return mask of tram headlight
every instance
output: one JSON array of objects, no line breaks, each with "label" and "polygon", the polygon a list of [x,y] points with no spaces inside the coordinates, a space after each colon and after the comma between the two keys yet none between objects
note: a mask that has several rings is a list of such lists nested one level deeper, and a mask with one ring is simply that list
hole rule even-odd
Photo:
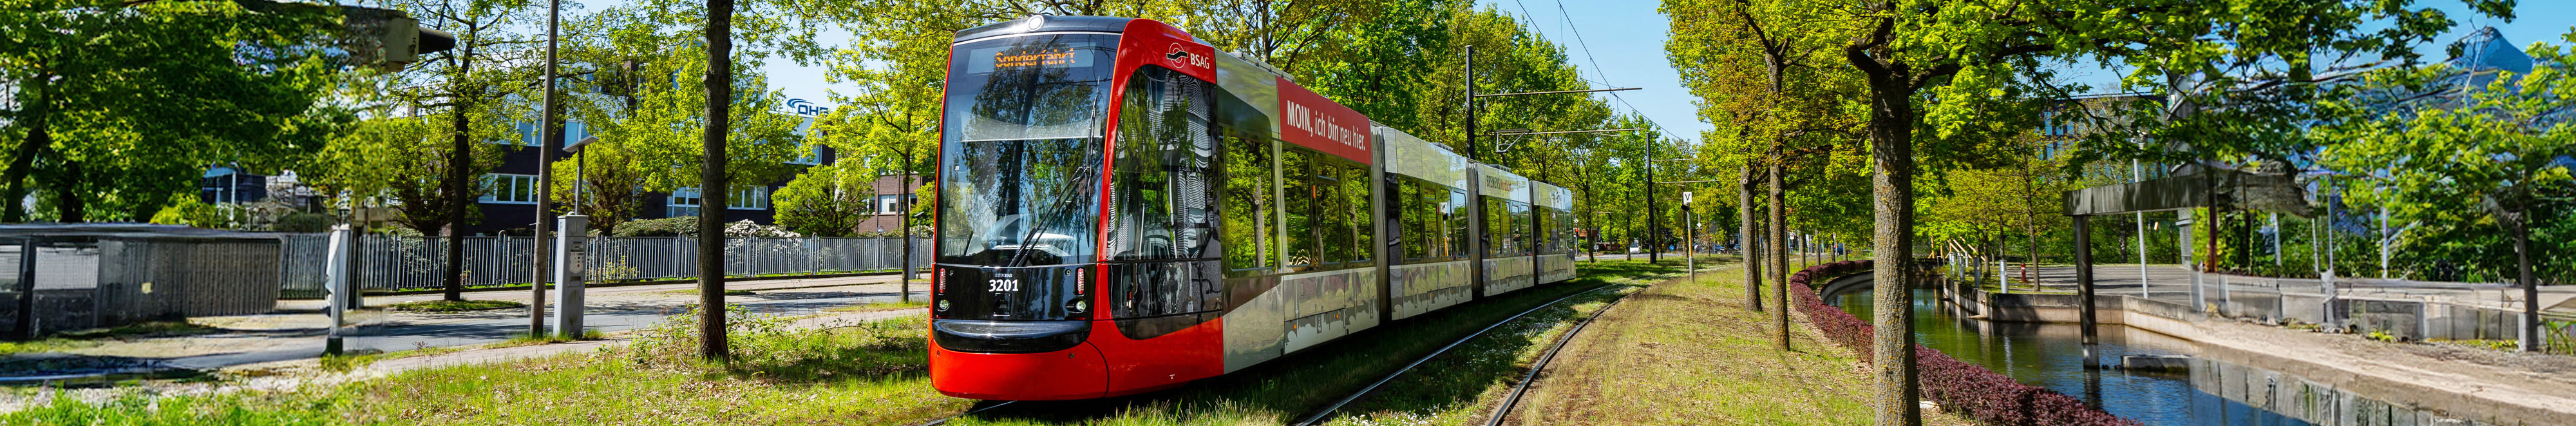
[{"label": "tram headlight", "polygon": [[949,310],[951,305],[950,301],[946,300],[940,300],[935,303],[935,310],[943,312]]},{"label": "tram headlight", "polygon": [[1087,300],[1081,300],[1080,299],[1069,301],[1066,305],[1067,312],[1075,314],[1080,314],[1086,312],[1088,308],[1088,304]]}]

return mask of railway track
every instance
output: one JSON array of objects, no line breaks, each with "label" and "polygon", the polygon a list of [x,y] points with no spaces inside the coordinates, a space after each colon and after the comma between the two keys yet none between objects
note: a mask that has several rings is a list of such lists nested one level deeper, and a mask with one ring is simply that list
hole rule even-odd
[{"label": "railway track", "polygon": [[[1494,323],[1467,336],[1461,338],[1428,354],[1333,403],[1291,424],[1298,426],[1320,425],[1330,419],[1344,407],[1375,392],[1389,382],[1469,341],[1485,335],[1496,329],[1540,310],[1555,306],[1573,298],[1638,281],[1671,279],[1679,274],[1640,278],[1634,278],[1600,285],[1594,288],[1574,293],[1524,311]],[[1518,384],[1497,413],[1507,413],[1511,406],[1525,390],[1529,382],[1568,341],[1595,317],[1609,308],[1605,306],[1559,337],[1559,341],[1532,368],[1528,375]],[[1613,305],[1627,296],[1623,295],[1609,303]]]},{"label": "railway track", "polygon": [[[1291,424],[1300,426],[1319,425],[1332,418],[1344,407],[1368,396],[1404,374],[1470,341],[1538,311],[1561,304],[1576,297],[1639,282],[1654,282],[1678,277],[1684,274],[1662,274],[1653,276],[1623,279],[1570,294],[1523,311],[1489,325],[1469,335],[1460,338],[1422,357],[1317,411]],[[1570,340],[1603,312],[1626,297],[1625,295],[1611,301],[1609,305],[1582,320],[1559,337],[1550,349],[1541,356],[1495,412],[1491,425],[1509,411],[1539,372],[1545,368]],[[1015,401],[989,401],[990,405],[982,405],[954,415],[917,424],[921,426],[943,425],[955,420],[1014,405]]]}]

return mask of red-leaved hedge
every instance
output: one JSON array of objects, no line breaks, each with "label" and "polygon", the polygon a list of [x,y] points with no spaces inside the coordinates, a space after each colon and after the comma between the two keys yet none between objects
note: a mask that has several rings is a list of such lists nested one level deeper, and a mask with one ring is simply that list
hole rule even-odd
[{"label": "red-leaved hedge", "polygon": [[[1917,344],[1914,348],[1918,367],[1918,377],[1924,397],[1939,402],[1944,409],[1989,425],[2006,426],[2135,426],[2139,424],[2086,405],[2079,399],[2044,388],[2020,383],[2009,376],[1958,359]],[[1797,272],[1788,279],[1798,305],[1827,339],[1858,353],[1864,363],[1871,358],[1871,325],[1841,309],[1825,304],[1808,283],[1816,279],[1830,279],[1872,269],[1871,260],[1853,260],[1816,265]]]}]

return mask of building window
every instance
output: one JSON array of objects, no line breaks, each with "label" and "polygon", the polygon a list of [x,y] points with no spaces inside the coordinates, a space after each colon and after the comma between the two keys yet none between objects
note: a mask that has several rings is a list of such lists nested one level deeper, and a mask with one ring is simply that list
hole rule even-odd
[{"label": "building window", "polygon": [[698,190],[694,188],[681,188],[673,191],[669,196],[666,211],[666,217],[689,217],[698,215],[701,198]]},{"label": "building window", "polygon": [[900,200],[897,195],[889,194],[877,195],[877,203],[878,205],[877,214],[895,214],[900,213]]},{"label": "building window", "polygon": [[728,209],[749,210],[766,210],[769,206],[769,188],[762,186],[752,186],[734,190],[729,193],[727,204]]},{"label": "building window", "polygon": [[500,174],[485,174],[482,183],[484,190],[479,200],[486,203],[515,204],[535,204],[539,195],[537,186],[538,182],[537,175]]},{"label": "building window", "polygon": [[[537,123],[527,122],[518,122],[512,124],[519,134],[516,144],[527,146],[539,146],[540,128]],[[569,146],[573,143],[590,136],[586,124],[574,121],[568,121],[564,123],[562,146]],[[493,143],[502,143],[497,140]]]},{"label": "building window", "polygon": [[822,154],[823,146],[817,145],[808,148],[803,156],[787,161],[790,164],[813,165],[821,165],[823,156]]}]

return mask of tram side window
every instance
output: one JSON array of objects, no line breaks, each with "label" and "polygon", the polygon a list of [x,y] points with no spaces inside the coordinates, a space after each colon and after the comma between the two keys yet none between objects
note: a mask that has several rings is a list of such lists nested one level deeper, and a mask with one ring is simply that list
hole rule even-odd
[{"label": "tram side window", "polygon": [[1447,230],[1444,235],[1448,242],[1448,252],[1450,256],[1465,256],[1472,253],[1470,245],[1471,226],[1474,221],[1469,208],[1470,196],[1463,190],[1451,189],[1443,206],[1443,216],[1447,222]]},{"label": "tram side window", "polygon": [[1511,201],[1505,204],[1512,218],[1511,223],[1511,234],[1514,242],[1509,253],[1516,255],[1532,255],[1536,239],[1531,204]]},{"label": "tram side window", "polygon": [[1426,238],[1429,234],[1424,232],[1427,212],[1420,194],[1421,187],[1409,178],[1397,177],[1395,181],[1394,205],[1398,222],[1397,231],[1403,242],[1403,259],[1412,260],[1426,259],[1430,255]]},{"label": "tram side window", "polygon": [[1515,234],[1511,233],[1511,223],[1512,216],[1508,214],[1507,202],[1488,198],[1485,208],[1485,214],[1488,218],[1486,234],[1490,242],[1487,250],[1489,254],[1497,256],[1506,256],[1515,251],[1513,247]]},{"label": "tram side window", "polygon": [[1329,265],[1338,265],[1352,260],[1352,247],[1349,218],[1349,202],[1343,195],[1344,191],[1339,171],[1342,167],[1337,160],[1319,155],[1313,163],[1311,184],[1316,186],[1316,209],[1314,215],[1323,257],[1322,263]]},{"label": "tram side window", "polygon": [[1317,198],[1314,184],[1307,178],[1313,155],[1301,148],[1282,149],[1280,172],[1282,179],[1283,203],[1285,214],[1286,265],[1292,267],[1311,265],[1317,262],[1315,224],[1312,217]]},{"label": "tram side window", "polygon": [[1575,232],[1576,228],[1574,221],[1575,217],[1572,212],[1562,211],[1557,213],[1561,219],[1558,234],[1561,241],[1559,253],[1571,253],[1579,251],[1580,243]]},{"label": "tram side window", "polygon": [[1356,262],[1367,262],[1375,259],[1376,249],[1382,245],[1375,238],[1372,200],[1368,167],[1352,164],[1341,168],[1342,174],[1343,197],[1350,207],[1344,210],[1348,216],[1347,223],[1352,236],[1352,260]]},{"label": "tram side window", "polygon": [[1112,207],[1109,223],[1111,258],[1125,260],[1217,258],[1218,253],[1209,252],[1211,232],[1215,229],[1214,154],[1216,141],[1210,129],[1210,85],[1196,78],[1150,65],[1137,70],[1121,102],[1110,197]]},{"label": "tram side window", "polygon": [[1274,218],[1271,214],[1275,174],[1271,170],[1271,153],[1266,138],[1247,137],[1238,132],[1223,132],[1224,150],[1220,156],[1223,162],[1224,190],[1220,211],[1226,269],[1237,271],[1276,267],[1277,241],[1268,238]]}]

